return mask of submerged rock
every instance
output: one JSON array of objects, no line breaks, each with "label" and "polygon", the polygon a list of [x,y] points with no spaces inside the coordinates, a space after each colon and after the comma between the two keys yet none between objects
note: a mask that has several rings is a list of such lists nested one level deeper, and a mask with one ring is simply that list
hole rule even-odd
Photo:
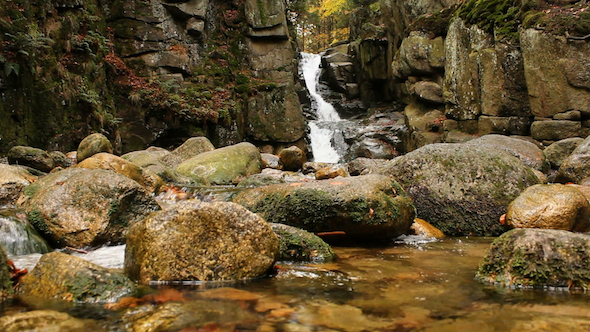
[{"label": "submerged rock", "polygon": [[282,224],[274,223],[270,223],[271,228],[275,234],[279,237],[279,260],[286,260],[309,261],[328,261],[334,259],[336,256],[329,245],[320,238],[314,234],[298,228]]},{"label": "submerged rock", "polygon": [[259,214],[268,221],[299,227],[311,232],[319,232],[342,231],[346,233],[338,239],[349,242],[388,242],[407,231],[415,216],[414,206],[401,187],[393,179],[380,175],[360,176],[321,181],[280,184],[244,190],[235,197],[234,201]]},{"label": "submerged rock", "polygon": [[243,142],[238,144],[221,148],[211,151],[202,153],[180,164],[176,169],[177,172],[190,178],[197,183],[201,183],[217,185],[224,185],[236,183],[248,176],[261,172],[263,165],[260,153],[256,147],[250,143]]},{"label": "submerged rock", "polygon": [[21,291],[25,297],[51,299],[55,298],[67,301],[90,303],[110,303],[115,302],[122,297],[133,292],[135,288],[134,284],[123,274],[114,272],[78,257],[58,252],[52,252],[42,256],[34,269],[21,279]]},{"label": "submerged rock", "polygon": [[88,136],[81,141],[78,147],[77,152],[77,161],[78,163],[87,158],[95,154],[102,152],[113,153],[113,149],[112,145],[106,136],[99,133],[95,133]]},{"label": "submerged rock", "polygon": [[71,332],[104,331],[97,323],[89,319],[83,319],[75,318],[65,313],[52,310],[34,310],[30,311],[13,313],[0,318],[0,330],[7,332],[38,331],[48,331]]},{"label": "submerged rock", "polygon": [[497,236],[505,230],[498,221],[500,216],[505,213],[507,205],[526,188],[540,182],[532,170],[518,159],[505,152],[489,147],[481,147],[471,144],[432,144],[394,159],[378,172],[393,176],[403,187],[416,205],[418,216],[428,221],[448,236],[475,235],[484,236]]},{"label": "submerged rock", "polygon": [[516,229],[505,233],[494,241],[485,257],[480,264],[476,278],[484,282],[499,283],[506,286],[529,287],[579,287],[587,290],[590,284],[590,255],[590,236],[585,234],[573,233],[561,230],[531,229]]},{"label": "submerged rock", "polygon": [[7,156],[10,164],[16,164],[24,166],[28,166],[35,169],[39,170],[43,172],[48,172],[52,170],[54,166],[54,162],[47,152],[41,149],[31,147],[27,146],[13,146],[9,151]]},{"label": "submerged rock", "polygon": [[147,284],[151,281],[206,280],[236,280],[259,277],[271,267],[278,252],[279,240],[264,220],[255,214],[236,204],[222,202],[208,203],[192,200],[178,203],[170,209],[153,214],[132,227],[128,236],[125,257],[125,270],[128,275],[143,284]]},{"label": "submerged rock", "polygon": [[590,230],[590,205],[586,197],[576,188],[559,184],[550,184],[548,185],[538,184],[525,189],[508,207],[506,215],[506,221],[507,225],[517,228],[540,228],[584,232]]},{"label": "submerged rock", "polygon": [[26,169],[21,167],[2,164],[0,164],[0,205],[15,204],[19,196],[26,186],[27,186],[38,178],[29,173]]},{"label": "submerged rock", "polygon": [[91,245],[99,245],[107,242],[116,243],[124,242],[129,226],[144,218],[147,214],[160,209],[150,193],[137,183],[127,177],[111,171],[79,168],[70,168],[42,177],[27,188],[22,206],[27,213],[29,221],[44,237],[58,246],[81,247]]}]

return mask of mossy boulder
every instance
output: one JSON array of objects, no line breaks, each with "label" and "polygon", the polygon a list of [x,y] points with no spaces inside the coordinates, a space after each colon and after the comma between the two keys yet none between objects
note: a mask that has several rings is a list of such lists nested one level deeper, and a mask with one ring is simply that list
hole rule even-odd
[{"label": "mossy boulder", "polygon": [[176,169],[179,174],[191,178],[194,182],[199,183],[218,185],[224,185],[236,183],[248,176],[261,172],[263,165],[259,150],[253,144],[244,142],[238,144],[221,148],[211,151],[202,153],[180,164]]},{"label": "mossy boulder", "polygon": [[498,149],[507,152],[521,160],[525,164],[532,168],[542,171],[547,171],[549,166],[546,161],[543,151],[533,143],[526,141],[522,139],[495,134],[489,134],[491,135],[486,135],[468,142],[465,144],[471,144],[483,147],[488,147],[494,149]]},{"label": "mossy boulder", "polygon": [[0,164],[0,205],[14,204],[25,187],[35,181],[37,177],[30,174],[26,169],[22,167]]},{"label": "mossy boulder", "polygon": [[393,238],[407,232],[415,216],[415,207],[402,188],[394,180],[382,175],[361,176],[311,182],[303,182],[273,185],[245,190],[238,194],[232,201],[243,205],[250,210],[259,214],[267,221],[294,226],[315,233],[319,232],[342,231],[346,234],[339,236],[333,241],[352,243],[387,243]]},{"label": "mossy boulder", "polygon": [[34,311],[14,312],[0,318],[0,330],[7,332],[38,331],[47,331],[72,332],[103,331],[96,322],[90,319],[81,319],[73,317],[66,313],[53,310],[32,310]]},{"label": "mossy boulder", "polygon": [[100,169],[109,170],[125,176],[135,181],[147,189],[150,193],[157,193],[162,185],[164,185],[164,181],[157,175],[147,170],[144,170],[137,165],[122,158],[108,153],[98,153],[78,163],[76,167],[91,169]]},{"label": "mossy boulder", "polygon": [[560,230],[532,229],[515,229],[503,234],[494,241],[479,267],[476,278],[483,282],[500,284],[513,287],[576,287],[587,289],[590,285],[590,235],[576,233]]},{"label": "mossy boulder", "polygon": [[582,141],[579,145],[568,157],[564,159],[558,171],[555,181],[557,182],[564,183],[568,182],[579,183],[584,179],[590,177],[590,136]]},{"label": "mossy boulder", "polygon": [[336,256],[331,247],[319,237],[314,234],[298,228],[282,224],[274,223],[270,223],[271,228],[275,234],[279,237],[279,260],[314,261],[328,261],[334,259]]},{"label": "mossy boulder", "polygon": [[215,148],[211,142],[205,137],[192,137],[187,140],[180,146],[174,150],[169,154],[162,156],[160,160],[166,165],[172,168],[174,168],[184,161],[185,161],[204,152],[213,151]]},{"label": "mossy boulder", "polygon": [[560,184],[538,184],[525,189],[508,207],[506,215],[506,224],[512,227],[519,228],[536,228],[553,229],[582,232],[590,231],[590,205],[585,195],[575,188],[571,186],[567,186]]},{"label": "mossy boulder", "polygon": [[76,153],[78,163],[87,158],[95,154],[102,152],[113,153],[113,148],[111,143],[105,135],[98,133],[94,133],[84,138],[80,143],[77,150],[77,155]]},{"label": "mossy boulder", "polygon": [[8,296],[13,295],[13,284],[11,280],[10,272],[9,268],[7,255],[4,248],[0,245],[0,303]]},{"label": "mossy boulder", "polygon": [[143,169],[157,175],[166,182],[185,182],[189,179],[184,179],[174,171],[174,169],[169,167],[163,160],[172,153],[168,151],[168,150],[156,147],[151,147],[145,150],[141,150],[130,152],[121,156],[124,159],[137,165]]},{"label": "mossy boulder", "polygon": [[579,137],[569,138],[557,141],[553,143],[544,149],[543,152],[547,160],[550,164],[553,169],[558,169],[566,158],[570,156],[575,149],[585,140]]},{"label": "mossy boulder", "polygon": [[22,278],[20,290],[25,297],[52,299],[56,298],[61,300],[86,303],[107,303],[116,302],[120,298],[133,292],[135,288],[133,282],[122,273],[112,272],[107,269],[78,257],[59,252],[52,252],[42,256],[35,268]]},{"label": "mossy boulder", "polygon": [[39,232],[43,236],[56,246],[63,246],[82,247],[90,245],[99,245],[107,242],[114,243],[121,243],[125,241],[128,227],[142,219],[148,214],[160,208],[148,191],[136,182],[123,175],[107,170],[95,170],[80,168],[68,168],[68,169],[47,175],[26,188],[22,205],[28,216],[29,221]]},{"label": "mossy boulder", "polygon": [[151,215],[131,228],[127,241],[125,256],[125,271],[129,276],[143,284],[147,284],[151,281],[205,280],[236,280],[259,277],[265,273],[272,265],[278,252],[279,241],[266,222],[260,217],[237,204],[224,202],[206,203],[194,200],[178,203],[169,209]]},{"label": "mossy boulder", "polygon": [[15,164],[24,166],[28,166],[35,169],[39,170],[43,172],[48,172],[52,170],[54,166],[54,162],[48,153],[44,150],[32,147],[26,146],[13,146],[9,151],[7,156],[10,164]]},{"label": "mossy boulder", "polygon": [[500,216],[505,213],[508,204],[526,188],[540,182],[531,168],[515,157],[496,148],[479,146],[472,144],[451,144],[441,143],[426,146],[390,161],[377,172],[393,176],[398,181],[412,199],[417,208],[417,213],[419,217],[428,221],[448,236],[476,235],[483,236],[496,236],[504,232],[504,227],[498,222]]}]

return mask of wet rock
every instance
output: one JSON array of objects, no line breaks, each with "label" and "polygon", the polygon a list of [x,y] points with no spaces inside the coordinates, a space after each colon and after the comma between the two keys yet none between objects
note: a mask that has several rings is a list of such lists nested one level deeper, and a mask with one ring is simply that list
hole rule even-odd
[{"label": "wet rock", "polygon": [[35,253],[46,253],[53,250],[41,236],[37,232],[34,228],[26,219],[20,210],[14,209],[4,209],[0,213],[0,246],[3,246],[8,255],[14,256],[19,255],[27,255]]},{"label": "wet rock", "polygon": [[416,206],[418,216],[428,221],[448,236],[471,235],[498,235],[505,231],[499,222],[499,218],[506,210],[507,205],[526,188],[540,182],[532,170],[518,159],[503,151],[489,147],[482,147],[472,144],[442,144],[428,145],[390,161],[378,172],[395,177],[410,196]]},{"label": "wet rock", "polygon": [[237,183],[244,178],[253,174],[260,173],[263,166],[259,150],[253,144],[245,142],[202,153],[180,164],[175,170],[180,174],[190,178],[197,183],[223,185]]},{"label": "wet rock", "polygon": [[38,331],[48,331],[70,332],[105,331],[97,323],[89,319],[83,319],[75,318],[65,313],[52,310],[34,310],[23,312],[13,313],[0,318],[0,330],[7,332]]},{"label": "wet rock", "polygon": [[360,157],[353,160],[346,164],[348,168],[348,171],[351,176],[355,176],[363,174],[368,174],[372,173],[373,169],[377,168],[384,165],[388,161],[383,159],[376,159],[364,158]]},{"label": "wet rock", "polygon": [[252,175],[243,180],[238,183],[237,187],[243,187],[247,188],[252,187],[257,187],[281,183],[285,183],[284,174],[285,173],[281,172],[276,174],[265,174],[261,173]]},{"label": "wet rock", "polygon": [[588,264],[590,248],[590,236],[585,234],[573,233],[561,230],[531,229],[515,229],[503,234],[493,242],[485,258],[481,261],[476,278],[482,282],[497,283],[508,286],[525,287],[577,287],[586,289],[590,281],[590,273]]},{"label": "wet rock", "polygon": [[517,228],[536,228],[553,229],[583,232],[590,230],[590,205],[584,195],[578,190],[572,187],[559,184],[550,184],[548,185],[538,184],[525,189],[508,207],[506,215],[506,221],[507,225]]},{"label": "wet rock", "polygon": [[67,301],[87,303],[111,303],[116,302],[122,297],[133,292],[136,287],[123,273],[111,272],[107,269],[78,257],[69,255],[59,252],[53,252],[43,255],[33,270],[28,273],[21,281],[20,291],[27,297],[50,299],[56,298]]},{"label": "wet rock", "polygon": [[0,245],[0,303],[8,296],[13,294],[13,284],[11,280],[10,272],[9,268],[7,255],[4,248]]},{"label": "wet rock", "polygon": [[196,326],[204,326],[207,324],[235,324],[252,322],[257,320],[256,316],[244,309],[236,302],[200,301],[180,302],[168,302],[158,306],[142,306],[129,309],[123,314],[121,326],[121,330],[128,330],[139,332],[178,331],[184,329],[188,330],[192,329]]},{"label": "wet rock", "polygon": [[81,141],[78,147],[76,157],[77,155],[77,161],[78,163],[87,158],[95,154],[102,152],[113,153],[113,149],[112,145],[106,136],[99,133],[95,133],[88,136]]},{"label": "wet rock", "polygon": [[0,164],[0,205],[15,204],[19,196],[28,185],[37,179],[37,177],[32,175],[25,169],[21,167],[8,165],[4,164]]},{"label": "wet rock", "polygon": [[135,181],[112,171],[77,168],[69,168],[41,178],[29,186],[25,192],[25,199],[21,204],[27,213],[29,221],[44,237],[57,246],[64,246],[81,247],[91,245],[99,245],[107,242],[116,243],[124,242],[129,226],[144,218],[147,214],[160,209],[150,193]]},{"label": "wet rock", "polygon": [[303,164],[307,161],[305,154],[299,147],[295,146],[291,146],[291,147],[281,150],[278,155],[279,159],[279,163],[282,165],[282,169],[288,171],[297,171],[301,169]]},{"label": "wet rock", "polygon": [[389,241],[407,231],[414,218],[414,205],[395,181],[380,175],[362,176],[319,181],[282,184],[244,190],[235,197],[233,201],[245,206],[252,211],[258,213],[269,222],[281,223],[301,228],[311,232],[345,231],[345,235],[340,236],[343,242],[359,243],[366,242],[376,243]]},{"label": "wet rock", "polygon": [[590,176],[590,136],[581,142],[577,148],[566,158],[563,161],[558,171],[555,181],[562,183],[570,182],[577,183]]},{"label": "wet rock", "polygon": [[417,235],[427,237],[432,237],[440,239],[445,237],[444,233],[424,220],[419,218],[416,218],[410,228],[416,236]]},{"label": "wet rock", "polygon": [[329,163],[319,162],[307,162],[303,164],[302,169],[302,173],[305,174],[316,173],[319,169],[327,167],[331,166],[330,165]]},{"label": "wet rock", "polygon": [[370,330],[378,330],[385,329],[392,323],[369,317],[364,314],[360,308],[348,305],[340,305],[324,302],[318,302],[309,304],[297,311],[292,317],[301,324],[313,326],[323,326],[331,329],[348,332],[360,332]]},{"label": "wet rock", "polygon": [[316,180],[330,179],[338,177],[346,177],[350,176],[345,166],[341,165],[335,165],[333,166],[321,168],[315,173],[315,176]]},{"label": "wet rock", "polygon": [[183,162],[202,153],[206,152],[213,151],[215,148],[211,142],[205,137],[192,137],[187,140],[180,146],[174,150],[169,154],[164,155],[160,157],[162,162],[170,168],[174,168]]},{"label": "wet rock", "polygon": [[158,193],[159,189],[164,183],[162,179],[157,175],[141,168],[138,166],[120,157],[106,153],[98,153],[78,163],[76,167],[91,169],[102,169],[112,171],[125,176],[135,181],[147,189],[150,193]]},{"label": "wet rock", "polygon": [[31,167],[40,171],[44,172],[48,172],[52,170],[54,166],[54,162],[47,152],[41,149],[25,146],[13,146],[9,151],[7,155],[9,164],[14,164]]},{"label": "wet rock", "polygon": [[298,228],[282,224],[274,223],[270,223],[271,228],[275,234],[279,237],[279,260],[314,261],[330,261],[336,257],[330,246],[319,237],[314,234]]},{"label": "wet rock", "polygon": [[265,153],[261,153],[261,157],[264,164],[266,168],[279,169],[281,169],[280,161],[279,157],[273,154]]},{"label": "wet rock", "polygon": [[179,203],[167,210],[155,213],[132,227],[128,236],[125,257],[125,270],[128,275],[143,284],[147,284],[152,281],[199,280],[236,280],[259,277],[271,267],[278,252],[278,239],[264,220],[253,213],[234,203],[205,203],[192,200]]},{"label": "wet rock", "polygon": [[403,114],[399,112],[395,112],[377,113],[364,120],[353,122],[347,125],[343,133],[345,141],[349,146],[344,159],[349,160],[359,157],[363,157],[375,159],[390,159],[406,151],[405,145],[407,141],[408,131],[408,127],[405,123]]},{"label": "wet rock", "polygon": [[466,144],[471,144],[483,147],[488,147],[492,149],[497,149],[502,150],[518,158],[528,166],[537,170],[546,171],[548,168],[543,151],[534,144],[520,139],[496,134],[489,135],[486,135],[470,141]]},{"label": "wet rock", "polygon": [[566,158],[570,156],[572,153],[585,139],[577,137],[575,138],[570,138],[558,141],[553,143],[543,150],[546,159],[550,164],[553,169],[558,169]]}]

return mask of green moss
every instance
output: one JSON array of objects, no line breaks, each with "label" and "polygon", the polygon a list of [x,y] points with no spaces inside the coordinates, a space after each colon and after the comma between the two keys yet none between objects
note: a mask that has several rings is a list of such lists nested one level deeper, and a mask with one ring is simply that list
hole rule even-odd
[{"label": "green moss", "polygon": [[278,224],[272,224],[271,227],[280,239],[279,248],[280,259],[284,260],[325,261],[334,259],[336,255],[334,253],[331,247],[320,238],[313,234],[300,229],[292,228],[291,227]]},{"label": "green moss", "polygon": [[266,24],[268,17],[267,19],[266,7],[264,1],[265,0],[257,0],[257,3],[261,19],[261,23],[264,25]]},{"label": "green moss", "polygon": [[50,235],[51,235],[51,233],[46,223],[43,215],[40,211],[36,209],[32,209],[27,215],[29,223],[43,236],[48,239]]}]

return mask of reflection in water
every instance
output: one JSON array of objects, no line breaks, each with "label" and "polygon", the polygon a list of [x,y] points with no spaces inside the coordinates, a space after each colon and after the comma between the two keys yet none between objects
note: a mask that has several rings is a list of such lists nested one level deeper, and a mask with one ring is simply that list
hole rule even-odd
[{"label": "reflection in water", "polygon": [[[241,329],[264,331],[470,331],[581,331],[590,329],[590,302],[586,294],[575,294],[564,291],[555,292],[509,289],[480,284],[474,280],[474,274],[492,239],[488,238],[466,238],[437,241],[414,237],[400,239],[393,247],[368,249],[360,248],[334,248],[339,258],[334,262],[322,264],[304,264],[278,261],[276,276],[230,286],[246,291],[241,293],[231,292],[210,294],[212,287],[227,287],[227,284],[195,287],[176,287],[187,301],[180,304],[145,305],[140,308],[122,309],[109,315],[101,314],[101,325],[112,331],[125,331],[130,326],[152,324],[157,331],[170,331],[168,320],[173,319],[176,331],[216,326],[220,331]],[[124,246],[99,249],[85,257],[101,264],[117,266],[114,262],[122,262]],[[206,307],[207,302],[218,311],[215,315],[197,315],[189,310]],[[75,316],[82,306],[76,305],[77,310],[63,309]],[[222,311],[231,308],[227,315]],[[228,303],[220,307],[219,302]]]}]

